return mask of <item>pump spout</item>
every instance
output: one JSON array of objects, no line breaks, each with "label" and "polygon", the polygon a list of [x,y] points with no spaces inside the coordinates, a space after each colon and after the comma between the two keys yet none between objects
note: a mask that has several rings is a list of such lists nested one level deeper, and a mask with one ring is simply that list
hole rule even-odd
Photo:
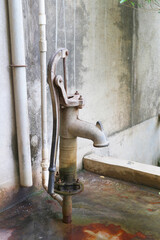
[{"label": "pump spout", "polygon": [[77,119],[73,122],[69,128],[69,131],[73,136],[78,137],[85,138],[89,139],[93,141],[93,146],[96,147],[105,147],[109,145],[109,143],[103,131],[103,129],[101,129],[101,126],[98,121],[96,125]]},{"label": "pump spout", "polygon": [[105,147],[109,145],[109,143],[104,133],[102,125],[100,122],[97,122],[96,125],[83,121],[78,118],[78,109],[74,108],[63,108],[65,109],[61,109],[61,136],[63,136],[65,138],[74,138],[79,137],[89,139],[93,141],[93,146],[96,147]]}]

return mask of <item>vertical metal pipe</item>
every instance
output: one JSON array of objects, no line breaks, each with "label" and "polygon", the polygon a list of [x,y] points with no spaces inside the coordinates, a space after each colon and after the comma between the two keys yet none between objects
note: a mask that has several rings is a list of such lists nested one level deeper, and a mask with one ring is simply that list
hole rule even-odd
[{"label": "vertical metal pipe", "polygon": [[19,165],[20,177],[20,182],[21,186],[28,187],[32,186],[32,180],[31,157],[30,151],[29,128],[28,116],[27,95],[26,77],[25,58],[25,51],[24,36],[23,21],[22,4],[22,0],[8,0],[9,11],[10,29],[11,42],[12,60],[13,77],[14,93],[15,102],[16,116],[17,133],[18,143]]},{"label": "vertical metal pipe", "polygon": [[72,197],[70,196],[64,196],[63,199],[63,205],[62,209],[63,217],[63,222],[67,224],[71,223],[72,221]]},{"label": "vertical metal pipe", "polygon": [[47,188],[48,184],[48,156],[47,137],[47,103],[46,84],[46,54],[47,50],[46,31],[46,24],[45,5],[45,0],[39,0],[39,19],[40,39],[39,43],[40,51],[40,55],[41,75],[41,110],[42,138],[42,183],[45,188]]}]

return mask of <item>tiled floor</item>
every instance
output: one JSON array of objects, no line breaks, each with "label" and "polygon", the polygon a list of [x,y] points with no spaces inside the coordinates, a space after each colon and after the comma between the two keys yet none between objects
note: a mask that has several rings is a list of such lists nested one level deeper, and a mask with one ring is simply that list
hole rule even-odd
[{"label": "tiled floor", "polygon": [[38,191],[31,195],[26,200],[7,210],[0,214],[0,240],[40,240],[96,240],[139,240],[143,239],[148,240],[160,240],[160,195],[158,190],[105,177],[104,177],[84,171],[79,174],[79,178],[85,184],[84,192],[78,195],[73,197],[73,207],[72,224],[68,225],[62,223],[61,207],[54,201],[43,191]]}]

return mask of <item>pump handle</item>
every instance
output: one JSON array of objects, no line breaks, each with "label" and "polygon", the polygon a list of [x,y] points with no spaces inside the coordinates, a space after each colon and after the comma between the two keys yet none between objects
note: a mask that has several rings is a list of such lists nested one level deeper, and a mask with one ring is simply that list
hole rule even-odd
[{"label": "pump handle", "polygon": [[53,123],[52,142],[50,158],[49,175],[48,192],[49,194],[53,194],[54,192],[54,179],[56,168],[56,162],[57,154],[58,142],[60,126],[60,109],[59,96],[59,92],[58,90],[55,82],[56,78],[56,68],[58,63],[60,59],[63,59],[64,79],[65,83],[64,84],[65,89],[67,85],[65,65],[65,59],[68,55],[68,50],[64,48],[63,49],[59,49],[56,53],[56,54],[51,57],[49,62],[48,65],[48,74],[47,79],[50,89],[51,97],[52,101],[53,117]]}]

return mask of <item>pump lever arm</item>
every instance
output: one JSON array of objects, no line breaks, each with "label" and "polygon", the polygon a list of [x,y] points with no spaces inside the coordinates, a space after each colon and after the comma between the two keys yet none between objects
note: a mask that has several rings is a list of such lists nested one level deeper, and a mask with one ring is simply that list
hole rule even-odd
[{"label": "pump lever arm", "polygon": [[[58,63],[60,59],[65,59],[66,56],[68,56],[68,50],[66,49],[59,49],[56,53],[56,54],[52,56],[48,64],[48,74],[47,79],[50,89],[51,97],[52,101],[53,117],[53,123],[52,142],[50,159],[49,174],[49,175],[48,193],[53,195],[54,191],[54,179],[56,168],[57,149],[58,147],[59,127],[60,118],[59,115],[59,93],[57,87],[55,83],[56,75],[56,68]],[[63,63],[64,65],[64,60]]]}]

